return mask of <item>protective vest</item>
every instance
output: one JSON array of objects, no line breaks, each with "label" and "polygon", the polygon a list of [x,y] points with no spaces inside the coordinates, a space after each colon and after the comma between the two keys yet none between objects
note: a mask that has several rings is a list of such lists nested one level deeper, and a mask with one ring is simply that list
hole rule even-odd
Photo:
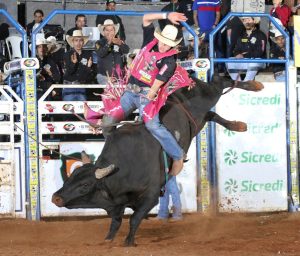
[{"label": "protective vest", "polygon": [[135,58],[132,63],[130,67],[130,71],[131,75],[140,81],[150,86],[151,87],[155,81],[156,77],[160,70],[157,68],[156,63],[160,60],[166,57],[168,57],[177,54],[177,51],[173,49],[165,53],[155,52],[151,51],[155,45],[157,45],[158,41],[156,38],[153,40],[143,48]]}]

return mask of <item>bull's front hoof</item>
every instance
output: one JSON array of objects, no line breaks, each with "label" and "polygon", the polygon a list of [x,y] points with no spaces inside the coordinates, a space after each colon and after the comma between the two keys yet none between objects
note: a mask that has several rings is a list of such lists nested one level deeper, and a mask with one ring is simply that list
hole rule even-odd
[{"label": "bull's front hoof", "polygon": [[245,86],[245,90],[252,91],[261,91],[264,87],[262,83],[257,81],[247,81],[247,85]]},{"label": "bull's front hoof", "polygon": [[129,239],[127,237],[124,243],[124,246],[127,247],[136,247],[137,245],[134,241],[133,239]]},{"label": "bull's front hoof", "polygon": [[248,131],[247,130],[247,124],[243,122],[237,121],[233,121],[228,125],[227,129],[231,131],[242,132]]},{"label": "bull's front hoof", "polygon": [[107,238],[103,241],[105,241],[105,243],[110,243],[114,240],[112,239]]}]

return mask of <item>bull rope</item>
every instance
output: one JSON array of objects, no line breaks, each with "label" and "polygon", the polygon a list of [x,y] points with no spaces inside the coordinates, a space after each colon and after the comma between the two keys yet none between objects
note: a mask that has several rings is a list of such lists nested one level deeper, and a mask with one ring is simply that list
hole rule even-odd
[{"label": "bull rope", "polygon": [[86,119],[82,118],[79,114],[75,113],[74,110],[70,110],[70,112],[74,115],[80,120],[87,123],[88,124],[93,128],[97,129],[101,128],[100,129],[104,128],[115,127],[119,125],[129,124],[132,125],[139,125],[143,123],[142,121],[134,121],[136,122],[128,121],[124,121],[116,123],[109,124],[105,125],[95,124],[91,122]]},{"label": "bull rope", "polygon": [[[80,159],[70,156],[64,154],[51,148],[50,148],[42,143],[38,141],[32,136],[28,133],[27,132],[27,136],[32,139],[32,140],[36,142],[43,147],[61,156],[63,156],[67,158],[82,162],[82,159]],[[20,130],[25,134],[25,131],[17,125],[15,123],[14,126],[18,128]]]},{"label": "bull rope", "polygon": [[[178,103],[179,106],[184,112],[194,125],[196,130],[195,131],[196,135],[195,133],[196,136],[197,132],[200,128],[195,119],[192,115],[191,113],[182,103],[174,94],[173,96],[176,102],[174,103]],[[168,100],[171,102],[173,101]]]}]

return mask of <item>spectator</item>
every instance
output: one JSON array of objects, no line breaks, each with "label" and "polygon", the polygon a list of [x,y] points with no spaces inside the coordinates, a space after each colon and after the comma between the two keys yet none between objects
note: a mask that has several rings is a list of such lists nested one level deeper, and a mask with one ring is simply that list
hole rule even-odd
[{"label": "spectator", "polygon": [[[186,59],[191,60],[195,58],[194,53],[194,38],[192,34],[189,34],[188,41],[189,45],[181,48],[180,51],[180,52],[177,57],[180,59]],[[199,58],[206,58],[208,57],[208,53],[206,47],[202,47],[205,45],[202,42],[205,37],[205,33],[199,33],[198,29],[194,30],[194,31],[198,37],[198,48]]]},{"label": "spectator", "polygon": [[273,0],[273,6],[270,11],[270,15],[274,17],[279,19],[284,27],[287,28],[288,28],[288,24],[289,20],[292,15],[293,12],[294,14],[297,10],[296,6],[291,8],[287,5],[282,3],[282,0]]},{"label": "spectator", "polygon": [[[277,31],[272,31],[274,35],[274,36],[272,39],[274,42],[270,50],[270,58],[273,59],[280,59],[284,60],[286,56],[285,45],[285,39],[278,29]],[[274,75],[275,80],[280,82],[285,81],[285,64],[272,64],[272,67]]]},{"label": "spectator", "polygon": [[[36,54],[37,58],[39,61],[39,66],[40,66],[36,73],[37,87],[37,98],[39,99],[47,90],[51,85],[55,83],[59,83],[60,79],[60,74],[57,66],[53,60],[52,61],[51,57],[47,56],[48,50],[48,42],[44,39],[37,39],[36,44]],[[53,97],[57,94],[54,90],[52,93],[52,97]],[[30,47],[31,49],[31,44]]]},{"label": "spectator", "polygon": [[[225,58],[226,56],[227,39],[226,26],[225,26],[221,28],[223,29],[218,30],[217,34],[215,36],[215,53],[217,58]],[[223,0],[221,1],[220,2],[220,20],[221,20],[230,12],[231,6],[231,0]],[[225,68],[225,63],[217,63],[217,68],[219,76],[225,76],[226,66]]]},{"label": "spectator", "polygon": [[60,73],[60,83],[64,82],[63,81],[62,79],[63,77],[63,58],[65,50],[64,49],[62,46],[62,44],[58,43],[55,37],[53,36],[51,36],[46,39],[46,40],[48,44],[48,56],[50,56],[53,61],[54,61],[58,68]]},{"label": "spectator", "polygon": [[98,59],[97,68],[97,80],[100,85],[107,84],[107,75],[117,77],[117,72],[116,74],[115,69],[118,65],[122,70],[124,67],[123,55],[129,53],[129,48],[118,36],[116,37],[119,30],[119,24],[115,24],[111,19],[105,20],[103,25],[99,25],[100,32],[103,36],[99,43],[100,45],[99,50],[96,51]]},{"label": "spectator", "polygon": [[197,27],[199,27],[201,32],[206,34],[205,41],[208,41],[208,37],[210,32],[217,26],[220,20],[220,1],[218,0],[209,0],[211,1],[203,0],[195,0],[193,6],[193,12],[194,22]]},{"label": "spectator", "polygon": [[5,40],[9,35],[9,25],[6,23],[1,23],[0,26],[0,40]]},{"label": "spectator", "polygon": [[[96,22],[96,26],[100,25],[99,24],[103,25],[105,20],[109,19],[113,21],[115,25],[116,24],[119,24],[120,28],[118,32],[118,35],[121,40],[125,41],[126,39],[125,30],[124,26],[120,17],[116,15],[97,15]],[[106,3],[106,11],[115,11],[116,9],[116,4],[115,0],[107,0]]]},{"label": "spectator", "polygon": [[[72,49],[65,53],[64,58],[65,73],[64,74],[64,84],[85,84],[91,82],[92,66],[92,53],[88,51],[82,49],[84,45],[88,42],[88,36],[83,36],[82,31],[80,30],[74,30],[72,36],[67,35],[66,39],[71,48]],[[63,100],[66,101],[86,101],[86,90],[83,88],[64,88],[62,92]]]},{"label": "spectator", "polygon": [[175,176],[171,176],[169,180],[167,182],[165,186],[165,192],[163,196],[159,198],[159,204],[160,202],[157,218],[158,220],[162,220],[164,221],[168,219],[169,217],[169,201],[171,195],[173,205],[171,209],[172,209],[172,216],[171,220],[174,221],[182,220],[181,204],[180,195],[180,191],[179,191]]},{"label": "spectator", "polygon": [[[193,4],[193,0],[182,0],[179,2],[178,11],[178,12],[183,13],[184,13],[188,20],[185,22],[190,26],[194,26],[193,12],[192,8]],[[186,27],[182,27],[183,37],[185,46],[188,46],[189,44],[188,40],[190,33],[184,28]]]},{"label": "spectator", "polygon": [[[233,52],[235,59],[252,58],[266,58],[266,44],[267,40],[266,36],[263,32],[256,28],[256,24],[258,23],[259,18],[247,17],[243,17],[242,20],[246,30],[238,39],[235,47]],[[266,65],[262,63],[228,63],[227,68],[230,75],[233,80],[239,79],[240,81],[239,72],[242,70],[246,70],[246,75],[244,81],[254,80],[255,77],[258,71],[258,69],[262,68]]]},{"label": "spectator", "polygon": [[[168,4],[161,9],[162,12],[178,12],[179,5],[178,0],[170,0],[169,4]],[[167,20],[158,20],[161,31],[167,24],[172,24],[169,20],[165,19]],[[177,28],[179,26],[178,24]]]},{"label": "spectator", "polygon": [[32,30],[34,30],[34,28],[35,28],[43,21],[44,15],[43,11],[39,9],[38,9],[34,11],[34,20],[30,23],[28,24],[26,28],[28,38],[29,37],[31,36]]},{"label": "spectator", "polygon": [[75,20],[75,27],[72,28],[67,31],[67,35],[71,36],[73,35],[73,31],[76,30],[82,30],[83,27],[86,27],[87,23],[87,19],[85,15],[81,14],[77,14],[79,15],[76,15]]},{"label": "spectator", "polygon": [[237,43],[238,38],[245,32],[245,27],[243,24],[243,23],[239,17],[235,16],[236,17],[232,17],[227,23],[227,33],[226,37],[227,37],[226,57],[228,58],[232,56],[233,56],[233,52],[235,47]]}]

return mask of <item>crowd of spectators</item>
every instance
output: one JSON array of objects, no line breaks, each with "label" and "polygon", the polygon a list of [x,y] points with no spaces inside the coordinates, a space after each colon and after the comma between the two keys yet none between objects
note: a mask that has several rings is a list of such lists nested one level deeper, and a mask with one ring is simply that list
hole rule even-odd
[{"label": "crowd of spectators", "polygon": [[[117,77],[116,68],[120,67],[123,71],[137,53],[137,49],[132,49],[126,42],[125,28],[121,18],[116,15],[97,15],[96,24],[100,32],[101,36],[93,48],[85,48],[89,37],[83,34],[83,28],[87,26],[87,17],[79,13],[75,18],[75,26],[66,31],[65,44],[58,43],[56,38],[52,36],[48,38],[37,38],[36,45],[36,55],[40,63],[40,68],[37,72],[37,90],[39,98],[52,84],[87,84],[91,83],[105,85],[110,77]],[[259,18],[245,17],[234,17],[226,23],[225,29],[218,32],[215,38],[216,57],[221,57],[241,59],[275,58],[280,59],[285,57],[285,41],[283,37],[275,27],[271,25],[267,34],[260,30]],[[170,0],[161,11],[175,11],[184,13],[188,19],[187,24],[193,28],[199,39],[199,58],[208,58],[209,47],[208,40],[208,35],[219,23],[230,10],[231,1],[208,0]],[[266,67],[265,63],[229,63],[225,65],[220,63],[217,68],[220,75],[228,75],[234,80],[241,79],[241,73],[245,73],[244,80],[253,80],[259,70]],[[288,34],[293,35],[292,29],[287,24],[293,14],[297,11],[297,7],[289,7],[280,0],[274,0],[270,13]],[[178,60],[189,60],[194,58],[194,39],[184,26],[178,25],[179,30],[178,37],[184,37],[178,48]],[[48,99],[86,100],[85,89],[65,89],[61,92],[53,92]],[[34,20],[25,27],[28,35],[43,21],[44,14],[43,10],[35,10],[33,14]],[[284,75],[284,67],[278,63],[268,67],[273,71],[276,79],[281,80]],[[116,2],[112,0],[106,0],[106,11],[116,11]],[[159,24],[161,29],[167,24],[168,20],[160,20]]]}]

